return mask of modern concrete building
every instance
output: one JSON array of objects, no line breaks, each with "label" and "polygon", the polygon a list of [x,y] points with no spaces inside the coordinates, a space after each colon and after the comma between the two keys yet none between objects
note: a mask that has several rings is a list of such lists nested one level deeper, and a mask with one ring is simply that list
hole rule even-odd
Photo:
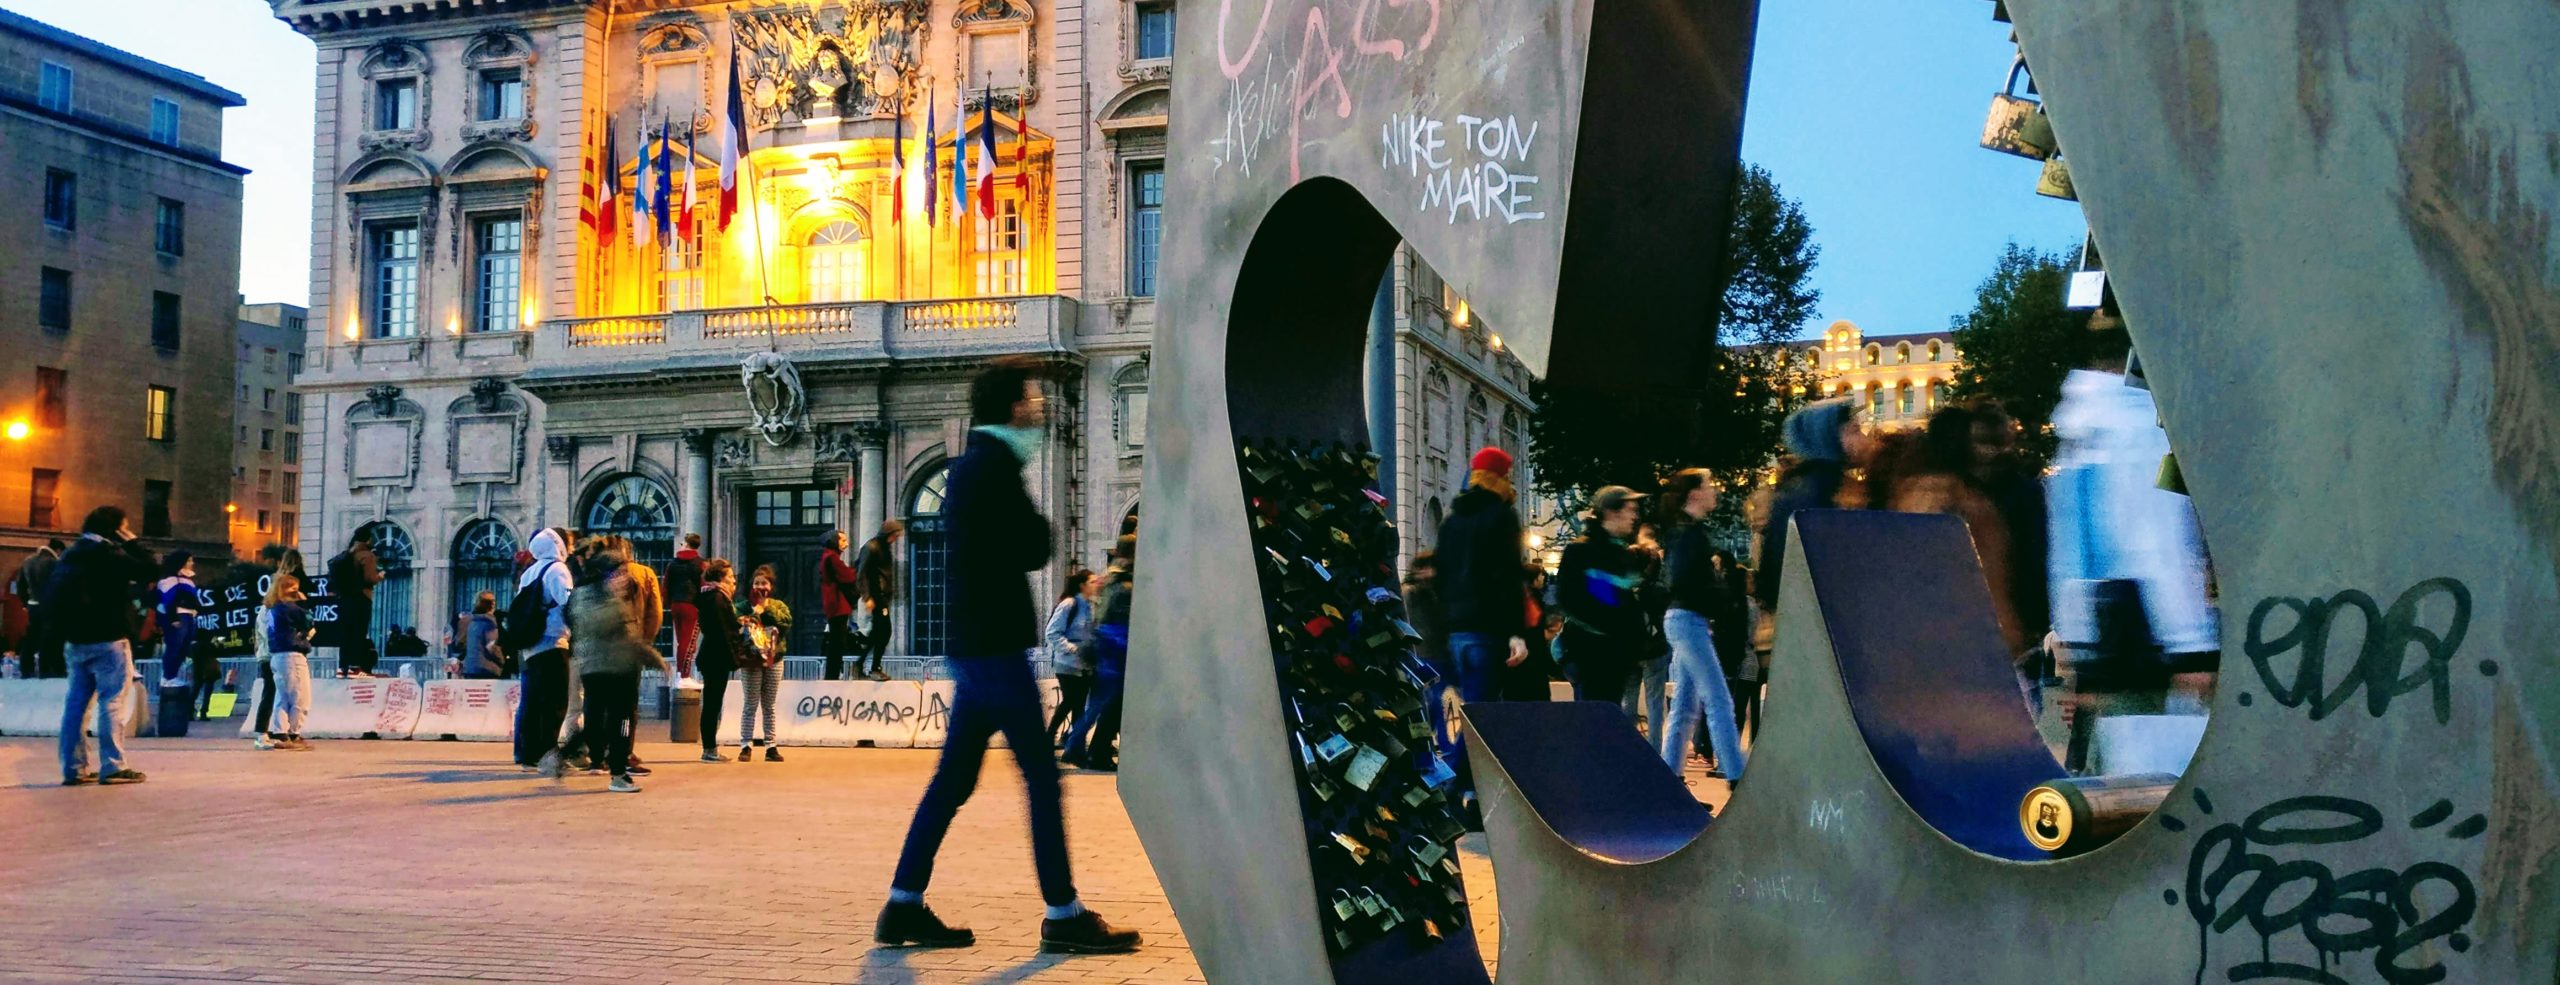
[{"label": "modern concrete building", "polygon": [[[316,564],[368,528],[387,574],[375,625],[440,624],[477,591],[506,583],[515,546],[543,525],[625,534],[659,560],[688,532],[749,569],[770,562],[802,618],[793,652],[816,651],[816,544],[837,527],[862,537],[891,517],[907,521],[905,591],[893,653],[938,654],[944,642],[942,469],[964,440],[966,379],[996,356],[1029,355],[1052,367],[1052,435],[1029,480],[1059,533],[1050,584],[1069,566],[1095,566],[1140,508],[1155,317],[1165,202],[1185,192],[1164,182],[1174,4],[1157,0],[872,0],[854,3],[537,0],[478,4],[273,0],[276,14],[318,44],[313,298],[305,369],[300,544]],[[1408,537],[1427,529],[1428,502],[1455,493],[1469,442],[1522,443],[1526,378],[1484,331],[1453,326],[1435,278],[1407,270],[1379,321],[1397,347],[1397,472],[1407,478]],[[734,213],[724,210],[721,169],[733,79],[743,117]],[[669,201],[666,228],[633,213],[639,199]]]},{"label": "modern concrete building", "polygon": [[0,10],[0,242],[0,351],[0,496],[0,570],[9,570],[50,537],[71,535],[88,511],[105,504],[127,508],[134,528],[156,549],[183,547],[216,559],[228,550],[224,527],[234,374],[230,346],[240,255],[242,169],[219,158],[224,110],[243,105],[242,98],[208,80]]},{"label": "modern concrete building", "polygon": [[240,304],[237,322],[237,385],[233,402],[233,466],[228,506],[230,539],[234,557],[249,558],[268,545],[294,545],[300,511],[300,444],[303,427],[302,396],[291,384],[302,367],[308,310],[300,306],[281,303]]}]

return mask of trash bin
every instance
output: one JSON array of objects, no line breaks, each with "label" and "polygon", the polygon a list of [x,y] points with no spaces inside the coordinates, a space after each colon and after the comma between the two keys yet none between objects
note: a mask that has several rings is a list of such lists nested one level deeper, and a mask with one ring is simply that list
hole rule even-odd
[{"label": "trash bin", "polygon": [[698,743],[700,739],[700,718],[702,710],[702,691],[698,688],[674,687],[668,689],[671,700],[668,704],[670,725],[670,741],[676,743]]},{"label": "trash bin", "polygon": [[189,724],[194,712],[192,687],[187,685],[160,687],[155,734],[160,737],[185,737],[188,733]]}]

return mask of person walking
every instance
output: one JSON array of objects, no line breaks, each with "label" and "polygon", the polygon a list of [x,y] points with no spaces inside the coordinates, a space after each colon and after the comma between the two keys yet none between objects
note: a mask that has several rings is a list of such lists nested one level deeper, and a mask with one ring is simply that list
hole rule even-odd
[{"label": "person walking", "polygon": [[2018,621],[2028,651],[2018,654],[2022,682],[2038,707],[2045,663],[2041,643],[2052,624],[2050,597],[2050,522],[2040,467],[2017,449],[2018,425],[1998,400],[1984,397],[1965,404],[1971,416],[1975,484],[1989,500],[2008,533],[2009,604]]},{"label": "person walking", "polygon": [[700,553],[701,535],[697,533],[684,534],[681,547],[669,563],[663,579],[663,606],[674,626],[676,687],[700,687],[695,667],[697,655],[700,613],[695,602],[702,589],[706,565]]},{"label": "person walking", "polygon": [[467,619],[461,642],[461,676],[467,679],[500,679],[506,674],[506,658],[499,640],[499,628],[496,613],[497,600],[493,592],[483,591],[476,596]]},{"label": "person walking", "polygon": [[1965,523],[1990,592],[1992,607],[2008,654],[2017,659],[2026,653],[2027,640],[2010,587],[2015,573],[2011,570],[2010,531],[2004,518],[1980,482],[1976,449],[1973,439],[1974,414],[1961,407],[1943,407],[1930,416],[1921,439],[1890,482],[1885,508],[1905,513],[1939,513],[1957,516]]},{"label": "person walking", "polygon": [[[1485,447],[1472,456],[1467,489],[1455,498],[1438,531],[1434,554],[1456,689],[1462,702],[1496,700],[1502,668],[1527,661],[1526,591],[1522,532],[1515,506],[1516,492],[1510,478],[1515,462],[1510,454],[1497,447]],[[1438,701],[1429,703],[1434,728],[1441,736],[1444,759],[1455,756],[1455,736]]]},{"label": "person walking", "polygon": [[1745,764],[1730,690],[1712,623],[1725,604],[1713,544],[1703,520],[1717,505],[1718,491],[1706,469],[1688,469],[1675,474],[1666,484],[1660,500],[1660,515],[1669,534],[1664,553],[1669,587],[1664,627],[1672,650],[1672,701],[1656,737],[1661,756],[1675,776],[1680,775],[1700,718],[1703,714],[1721,772],[1730,780],[1740,781]]},{"label": "person walking", "polygon": [[1713,595],[1716,610],[1709,615],[1709,623],[1734,705],[1737,735],[1748,732],[1756,743],[1758,734],[1754,727],[1759,701],[1759,671],[1750,664],[1755,649],[1751,639],[1747,573],[1733,553],[1719,548],[1712,556],[1716,585]]},{"label": "person walking", "polygon": [[571,637],[578,642],[572,656],[586,697],[584,730],[590,765],[609,769],[611,793],[640,793],[630,758],[642,672],[649,670],[667,671],[668,663],[651,644],[663,624],[662,592],[654,571],[633,560],[628,540],[607,536],[589,558],[566,608]]},{"label": "person walking", "polygon": [[286,574],[273,576],[258,617],[258,633],[265,639],[272,676],[278,695],[268,734],[270,748],[289,751],[309,751],[311,747],[301,734],[312,704],[313,689],[309,658],[313,649],[314,621],[301,604],[305,599],[298,579]]},{"label": "person walking", "polygon": [[[41,595],[61,640],[69,684],[57,744],[64,786],[92,783],[111,785],[144,782],[144,773],[126,767],[116,704],[133,677],[132,642],[138,634],[133,601],[154,577],[155,566],[150,554],[135,542],[121,507],[99,506],[84,518],[80,537],[47,575],[48,583]],[[92,772],[88,742],[84,737],[94,705],[98,768]]]},{"label": "person walking", "polygon": [[1643,604],[1636,594],[1645,574],[1646,559],[1631,545],[1641,507],[1639,495],[1627,487],[1611,486],[1595,492],[1584,534],[1565,547],[1557,576],[1558,608],[1564,612],[1564,627],[1558,639],[1568,677],[1574,685],[1576,700],[1621,703],[1649,638]]},{"label": "person walking", "polygon": [[1022,473],[1041,445],[1048,414],[1029,361],[1007,357],[974,378],[969,392],[973,426],[963,455],[948,468],[946,505],[954,699],[945,746],[905,839],[886,903],[875,926],[875,938],[882,947],[973,945],[974,933],[942,922],[924,902],[935,861],[955,814],[975,790],[990,736],[1004,733],[1027,786],[1033,853],[1046,910],[1040,933],[1042,951],[1069,953],[1124,953],[1140,947],[1139,933],[1113,927],[1083,904],[1074,888],[1066,842],[1059,772],[1044,743],[1039,689],[1026,653],[1039,642],[1040,629],[1027,575],[1051,561],[1051,527],[1030,498]]},{"label": "person walking", "polygon": [[176,550],[162,556],[159,567],[162,577],[152,586],[154,614],[162,644],[162,687],[188,686],[201,598],[195,580],[195,568],[190,551]]},{"label": "person walking", "polygon": [[43,597],[51,583],[52,574],[68,546],[57,537],[35,550],[21,566],[13,581],[13,592],[22,599],[26,608],[26,630],[20,642],[21,676],[31,678],[64,677],[61,637],[51,620],[51,613],[43,607]]},{"label": "person walking", "polygon": [[1524,634],[1529,657],[1521,663],[1505,667],[1501,675],[1499,700],[1543,702],[1551,699],[1550,683],[1558,677],[1552,644],[1544,630],[1550,603],[1550,580],[1545,570],[1534,560],[1523,565],[1528,597],[1524,621],[1530,630]]},{"label": "person walking", "polygon": [[[769,565],[760,565],[752,575],[749,595],[735,604],[738,617],[745,622],[744,646],[737,660],[742,693],[739,762],[749,761],[755,748],[762,747],[766,762],[783,762],[776,736],[776,708],[786,642],[790,637],[794,617],[787,603],[774,596],[777,572]],[[763,718],[762,738],[755,738],[754,718],[760,710]]]},{"label": "person walking", "polygon": [[1094,668],[1093,684],[1075,728],[1071,729],[1060,761],[1099,773],[1118,770],[1116,741],[1120,726],[1128,653],[1130,621],[1134,592],[1136,536],[1122,535],[1113,549],[1113,564],[1103,577],[1099,609],[1094,621],[1090,659]]},{"label": "person walking", "polygon": [[1753,597],[1766,617],[1775,620],[1793,515],[1805,509],[1829,509],[1840,505],[1850,467],[1864,463],[1874,447],[1850,397],[1837,397],[1807,404],[1790,414],[1782,424],[1782,440],[1795,462],[1781,473],[1764,521],[1758,568],[1752,580]]},{"label": "person walking", "polygon": [[817,577],[820,590],[821,612],[825,622],[822,644],[825,681],[841,680],[845,654],[855,647],[850,623],[854,611],[853,600],[860,596],[860,582],[853,567],[844,559],[849,539],[843,530],[828,532],[819,559]]},{"label": "person walking", "polygon": [[1084,706],[1090,695],[1095,673],[1090,651],[1095,610],[1092,602],[1099,583],[1092,571],[1079,568],[1068,575],[1064,588],[1051,611],[1044,628],[1043,639],[1054,675],[1060,685],[1060,701],[1047,723],[1046,732],[1054,738],[1059,737],[1062,727],[1076,729],[1082,726]]},{"label": "person walking", "polygon": [[[570,671],[570,633],[564,609],[574,589],[574,578],[567,565],[568,540],[558,529],[544,529],[533,535],[526,546],[534,561],[518,577],[518,601],[526,601],[526,590],[536,589],[542,627],[537,635],[520,625],[512,632],[533,637],[521,658],[520,698],[515,723],[514,760],[525,771],[548,770],[556,774],[560,766],[559,737],[567,712]],[[510,620],[525,620],[533,614],[510,604]]]},{"label": "person walking", "polygon": [[725,707],[728,684],[743,659],[746,644],[732,599],[737,586],[734,565],[725,559],[713,559],[703,564],[700,587],[689,604],[699,613],[708,613],[712,618],[700,624],[700,645],[695,655],[702,693],[699,726],[702,762],[723,763],[716,732]]},{"label": "person walking", "polygon": [[1671,647],[1663,626],[1668,607],[1668,586],[1659,527],[1641,519],[1632,545],[1643,565],[1641,580],[1635,591],[1645,617],[1645,639],[1623,703],[1630,720],[1640,720],[1650,739],[1658,745],[1668,714],[1668,694],[1671,672]]},{"label": "person walking", "polygon": [[897,587],[895,546],[903,533],[903,525],[898,519],[885,520],[878,533],[864,544],[856,563],[857,576],[861,586],[861,594],[868,617],[867,633],[859,639],[860,653],[867,659],[869,679],[884,682],[890,679],[882,663],[890,643],[893,629],[892,609]]},{"label": "person walking", "polygon": [[328,586],[336,601],[338,616],[332,636],[339,652],[338,676],[371,676],[375,666],[375,644],[370,637],[375,589],[383,579],[371,542],[370,528],[359,528],[351,537],[346,549],[329,561],[326,570],[330,581]]}]

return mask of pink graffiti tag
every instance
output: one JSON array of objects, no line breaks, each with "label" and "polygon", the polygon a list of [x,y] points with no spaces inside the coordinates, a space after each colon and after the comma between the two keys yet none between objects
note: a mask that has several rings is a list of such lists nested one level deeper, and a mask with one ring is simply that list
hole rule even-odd
[{"label": "pink graffiti tag", "polygon": [[[1340,74],[1343,53],[1332,44],[1322,8],[1310,8],[1298,61],[1291,76],[1302,80],[1294,96],[1291,121],[1290,180],[1293,184],[1300,179],[1300,128],[1310,101],[1316,97],[1323,83],[1330,81],[1337,95],[1336,116],[1347,120],[1352,114],[1352,103]],[[1310,78],[1306,71],[1310,57],[1320,46],[1325,56],[1324,66]]]},{"label": "pink graffiti tag", "polygon": [[[1370,13],[1380,0],[1362,0],[1356,10],[1352,34],[1355,48],[1360,53],[1366,55],[1384,54],[1400,62],[1408,54],[1404,40],[1392,37],[1382,40],[1370,40],[1368,28]],[[1419,0],[1429,7],[1429,21],[1411,49],[1412,54],[1418,55],[1429,48],[1436,35],[1441,13],[1440,0]],[[1389,8],[1401,8],[1409,5],[1417,0],[1384,0]]]},{"label": "pink graffiti tag", "polygon": [[1231,60],[1228,56],[1227,29],[1229,15],[1233,0],[1221,0],[1218,18],[1218,48],[1222,72],[1230,80],[1238,79],[1251,62],[1259,48],[1273,8],[1280,0],[1264,0],[1251,40],[1242,56]]}]

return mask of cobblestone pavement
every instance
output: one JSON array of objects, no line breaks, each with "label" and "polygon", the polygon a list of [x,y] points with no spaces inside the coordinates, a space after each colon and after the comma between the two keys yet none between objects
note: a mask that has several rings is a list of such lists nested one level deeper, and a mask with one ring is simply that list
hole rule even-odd
[{"label": "cobblestone pavement", "polygon": [[[933,763],[933,751],[789,749],[786,764],[695,763],[696,751],[662,743],[640,747],[656,772],[640,796],[608,795],[602,777],[551,781],[516,771],[501,744],[337,741],[309,753],[253,752],[242,740],[133,739],[130,764],[151,776],[137,787],[59,789],[52,739],[0,739],[0,982],[615,982],[1114,983],[1197,982],[1203,979],[1107,776],[1069,771],[1065,785],[1078,888],[1094,910],[1147,934],[1147,948],[1126,957],[1050,957],[1035,951],[1040,903],[1032,875],[1021,788],[1008,753],[991,754],[981,786],[947,841],[930,899],[945,918],[978,931],[975,949],[875,952],[868,941],[908,818]],[[1492,876],[1477,835],[1461,854],[1487,952],[1496,944]]]}]

